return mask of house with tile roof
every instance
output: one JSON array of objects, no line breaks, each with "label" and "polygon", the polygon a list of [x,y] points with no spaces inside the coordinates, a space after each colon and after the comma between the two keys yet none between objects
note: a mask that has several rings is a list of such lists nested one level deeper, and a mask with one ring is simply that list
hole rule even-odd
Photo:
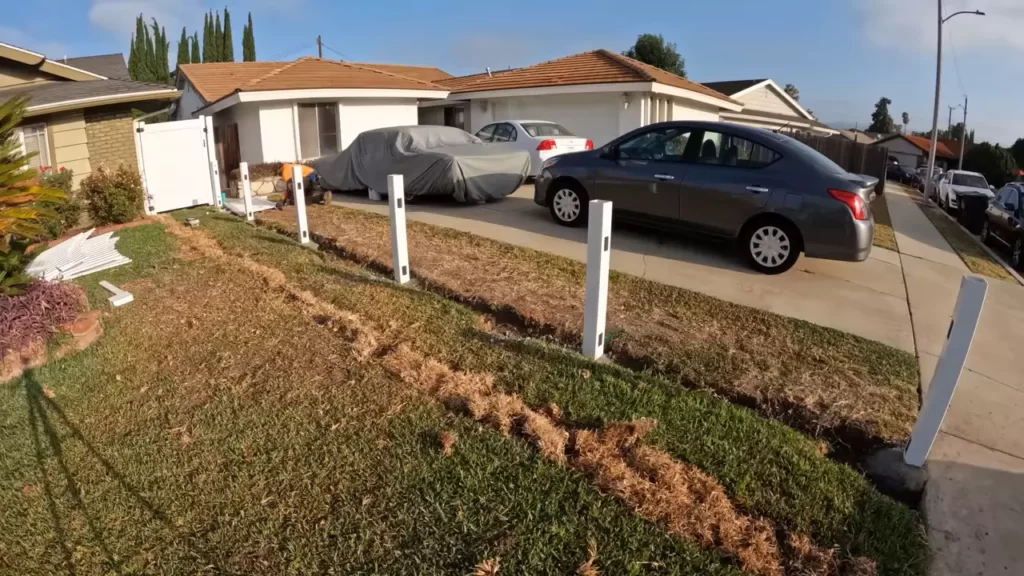
[{"label": "house with tile roof", "polygon": [[758,127],[775,131],[800,131],[822,136],[832,136],[838,134],[838,130],[834,129],[819,121],[808,111],[770,78],[759,79],[704,82],[703,85],[727,95],[743,104],[743,109],[739,111],[724,111],[720,117],[723,121]]},{"label": "house with tile roof", "polygon": [[174,112],[175,118],[181,120],[207,115],[213,118],[219,165],[225,173],[237,168],[239,161],[253,163],[303,160],[338,152],[347,147],[358,134],[369,129],[418,124],[418,102],[443,99],[448,95],[448,89],[436,83],[452,76],[437,68],[405,65],[357,63],[303,56],[292,62],[243,62],[184,64],[177,67],[176,82],[183,95]]},{"label": "house with tile roof", "polygon": [[505,120],[523,119],[546,120],[559,123],[577,135],[591,139],[597,147],[624,133],[652,123],[671,120],[719,120],[723,112],[739,112],[744,108],[741,103],[718,91],[614,52],[602,49],[585,52],[516,69],[493,71],[434,81],[451,91],[446,101],[420,103],[420,124],[455,125],[474,134],[488,124]]},{"label": "house with tile roof", "polygon": [[[900,165],[913,169],[927,165],[930,146],[930,139],[922,136],[898,134],[894,134],[872,143],[873,146],[881,146],[887,148],[889,156],[898,161]],[[936,166],[946,169],[955,165],[959,159],[960,147],[959,141],[946,139],[938,139],[936,143]]]},{"label": "house with tile roof", "polygon": [[134,111],[151,112],[165,108],[181,95],[174,87],[131,81],[123,55],[114,54],[55,60],[27,49],[0,42],[0,102],[19,97],[27,99],[27,109],[23,120],[17,128],[18,139],[23,151],[34,155],[29,160],[31,167],[53,166],[73,170],[73,188],[99,166],[115,167],[124,164],[137,168],[137,155],[133,122]]}]

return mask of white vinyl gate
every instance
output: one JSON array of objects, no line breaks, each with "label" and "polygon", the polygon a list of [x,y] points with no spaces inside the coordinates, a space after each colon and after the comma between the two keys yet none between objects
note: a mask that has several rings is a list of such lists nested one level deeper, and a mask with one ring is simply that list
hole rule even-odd
[{"label": "white vinyl gate", "polygon": [[144,122],[135,122],[136,144],[140,172],[147,196],[146,212],[150,214],[169,211],[192,206],[217,203],[211,172],[212,164],[215,160],[212,129],[210,119],[205,116],[198,119],[148,124]]}]

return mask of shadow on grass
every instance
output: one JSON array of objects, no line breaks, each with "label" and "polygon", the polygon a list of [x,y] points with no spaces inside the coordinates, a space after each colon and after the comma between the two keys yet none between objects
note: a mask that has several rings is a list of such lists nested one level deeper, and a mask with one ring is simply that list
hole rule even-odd
[{"label": "shadow on grass", "polygon": [[58,471],[66,486],[66,494],[73,508],[81,514],[92,539],[99,548],[109,568],[116,573],[121,573],[123,568],[117,556],[111,552],[104,536],[103,526],[90,511],[82,497],[83,492],[65,457],[59,426],[71,434],[102,467],[105,473],[117,483],[120,488],[179,540],[187,542],[192,551],[208,566],[218,566],[208,552],[196,544],[192,536],[181,533],[162,510],[138,490],[85,436],[80,429],[67,415],[58,403],[46,395],[33,370],[29,370],[23,376],[28,412],[28,417],[35,458],[57,546],[60,550],[66,574],[77,574],[74,561],[74,554],[68,538],[68,519],[62,518],[58,505],[58,496],[54,490],[54,483],[46,463],[49,457],[55,458]]}]

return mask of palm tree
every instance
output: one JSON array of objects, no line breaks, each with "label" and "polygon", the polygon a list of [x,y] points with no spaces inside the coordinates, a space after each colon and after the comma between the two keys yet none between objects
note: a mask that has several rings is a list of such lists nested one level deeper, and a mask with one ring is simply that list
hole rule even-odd
[{"label": "palm tree", "polygon": [[904,128],[903,133],[906,134],[909,132],[907,130],[910,120],[909,114],[907,112],[903,112],[902,115],[902,123],[904,124]]}]

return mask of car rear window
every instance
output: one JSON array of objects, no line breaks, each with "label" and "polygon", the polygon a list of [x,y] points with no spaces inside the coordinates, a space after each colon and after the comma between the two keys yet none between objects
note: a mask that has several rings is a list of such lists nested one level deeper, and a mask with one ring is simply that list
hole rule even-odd
[{"label": "car rear window", "polygon": [[572,136],[574,135],[560,124],[546,123],[520,123],[524,130],[532,137],[565,136]]},{"label": "car rear window", "polygon": [[964,186],[979,188],[988,188],[988,184],[984,177],[977,175],[957,173],[953,175],[951,185]]}]

